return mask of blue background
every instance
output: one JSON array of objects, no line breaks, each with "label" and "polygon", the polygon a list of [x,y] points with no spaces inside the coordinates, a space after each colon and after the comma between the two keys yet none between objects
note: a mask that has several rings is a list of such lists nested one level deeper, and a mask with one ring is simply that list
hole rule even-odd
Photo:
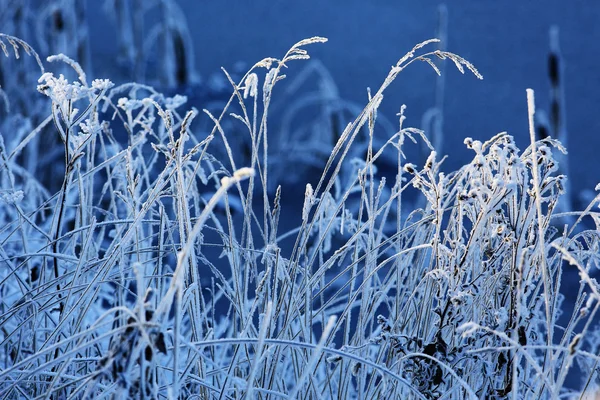
[{"label": "blue background", "polygon": [[[522,0],[504,1],[478,0],[454,0],[448,3],[448,33],[447,50],[457,53],[473,63],[485,77],[482,82],[467,74],[463,76],[450,64],[446,66],[446,87],[444,103],[444,124],[445,146],[441,153],[450,154],[445,169],[454,169],[471,160],[472,154],[462,143],[465,136],[485,140],[499,132],[506,131],[515,137],[522,150],[529,144],[525,88],[536,90],[536,101],[539,108],[548,109],[550,85],[547,74],[550,26],[557,25],[560,30],[560,44],[563,57],[567,126],[569,132],[570,178],[576,200],[583,189],[593,189],[599,180],[600,119],[596,117],[600,109],[600,76],[599,72],[600,46],[600,2],[579,0],[561,1]],[[266,56],[281,57],[297,40],[316,35],[328,37],[330,42],[309,48],[313,58],[321,61],[331,73],[343,98],[362,104],[366,103],[366,87],[377,89],[394,63],[415,44],[436,35],[438,1],[427,0],[411,1],[372,0],[234,1],[230,0],[204,1],[183,0],[178,2],[185,16],[193,40],[197,70],[204,81],[222,67],[232,70],[237,62],[244,61],[250,65]],[[402,73],[386,93],[380,111],[393,122],[401,104],[407,104],[408,125],[420,127],[422,114],[433,105],[436,74],[426,65],[417,63]],[[100,9],[101,3],[91,2],[90,7],[90,30],[96,75],[103,78],[104,69],[98,67],[98,60],[114,61],[114,29]],[[291,78],[298,72],[299,67],[288,72]]]}]

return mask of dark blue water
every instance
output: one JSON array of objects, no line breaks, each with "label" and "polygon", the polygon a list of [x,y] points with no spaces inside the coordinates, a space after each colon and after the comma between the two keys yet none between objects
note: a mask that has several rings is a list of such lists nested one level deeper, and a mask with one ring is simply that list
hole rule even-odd
[{"label": "dark blue water", "polygon": [[[600,2],[577,0],[567,2],[558,0],[494,1],[454,0],[448,3],[448,32],[447,49],[464,57],[476,65],[486,79],[479,81],[470,76],[462,76],[448,64],[444,108],[445,153],[452,153],[447,166],[454,169],[471,156],[462,143],[465,136],[484,140],[501,131],[508,131],[523,148],[528,144],[525,88],[534,88],[539,108],[548,108],[549,83],[546,72],[549,28],[553,25],[560,27],[560,42],[565,65],[564,76],[569,140],[571,179],[574,191],[593,188],[600,180],[600,158],[596,155],[600,144],[600,121],[594,113],[600,108],[600,74],[596,71],[600,56],[597,50],[600,42]],[[427,0],[398,2],[393,0],[362,1],[352,0],[279,2],[266,0],[202,2],[183,0],[178,3],[184,11],[195,48],[197,70],[204,79],[222,66],[231,71],[237,61],[254,62],[266,56],[281,57],[292,44],[301,39],[317,35],[329,38],[329,43],[310,47],[310,53],[327,67],[336,81],[341,97],[361,103],[365,103],[367,87],[377,88],[395,62],[416,43],[435,36],[438,1]],[[423,64],[417,64],[401,74],[397,82],[387,91],[381,110],[392,120],[401,104],[407,104],[408,123],[419,127],[423,113],[433,104],[435,74]],[[109,56],[114,52],[104,18],[90,19],[93,34],[104,38],[95,42],[98,57]]]}]

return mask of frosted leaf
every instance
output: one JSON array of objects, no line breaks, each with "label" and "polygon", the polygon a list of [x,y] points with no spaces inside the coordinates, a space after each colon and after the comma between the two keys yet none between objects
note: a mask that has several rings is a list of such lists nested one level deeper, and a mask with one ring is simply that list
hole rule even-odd
[{"label": "frosted leaf", "polygon": [[276,68],[272,68],[274,69],[269,70],[265,78],[265,81],[263,85],[263,90],[265,98],[269,97],[273,86],[275,82],[275,77],[278,71]]},{"label": "frosted leaf", "polygon": [[418,44],[413,47],[412,52],[413,52],[422,48],[431,43],[436,43],[440,42],[440,39],[436,38],[432,38],[424,41]]},{"label": "frosted leaf", "polygon": [[83,134],[87,134],[86,135],[99,133],[101,130],[101,128],[97,121],[95,120],[86,119],[85,121],[79,124],[79,126]]},{"label": "frosted leaf", "polygon": [[265,58],[257,63],[256,62],[255,67],[259,68],[263,68],[270,69],[273,63],[277,61],[277,59],[268,57],[270,58]]},{"label": "frosted leaf", "polygon": [[253,168],[245,167],[239,169],[234,172],[233,177],[222,177],[221,182],[222,186],[228,187],[237,183],[242,180],[246,179],[254,175],[255,172]]},{"label": "frosted leaf", "polygon": [[[321,203],[322,207],[320,211],[319,226],[319,231],[326,231],[329,221],[335,217],[336,210],[336,206],[335,201],[331,193],[325,193],[321,199]],[[327,234],[324,237],[322,248],[324,252],[328,253],[331,249],[332,242],[331,241],[333,234],[333,230],[329,230]],[[313,199],[312,204],[316,204],[317,200]]]},{"label": "frosted leaf", "polygon": [[408,173],[411,174],[415,174],[416,172],[416,165],[415,165],[411,163],[408,163],[404,165],[403,170]]},{"label": "frosted leaf", "polygon": [[79,111],[79,109],[77,108],[73,108],[71,111],[70,117],[72,121],[73,120],[74,120]]},{"label": "frosted leaf", "polygon": [[335,355],[330,356],[326,358],[326,359],[328,363],[332,363],[334,364],[340,362],[342,359],[343,358],[339,355],[335,354]]},{"label": "frosted leaf", "polygon": [[418,60],[425,62],[431,66],[437,74],[439,76],[441,76],[441,72],[439,69],[431,59],[427,57],[417,57]]},{"label": "frosted leaf", "polygon": [[[591,288],[593,293],[596,294],[600,292],[600,285],[596,279],[586,276],[581,270],[580,272],[581,282],[587,282],[590,287]],[[596,296],[590,296],[592,297],[590,298],[594,297]]]},{"label": "frosted leaf", "polygon": [[328,39],[324,37],[320,37],[316,36],[310,38],[304,39],[300,41],[293,46],[294,49],[297,48],[311,44],[318,43],[324,43],[328,41]]},{"label": "frosted leaf", "polygon": [[85,73],[79,63],[78,63],[66,55],[61,53],[62,54],[52,55],[47,57],[47,62],[62,62],[72,67],[76,72],[81,83],[87,86],[87,78]]},{"label": "frosted leaf", "polygon": [[483,79],[483,77],[475,67],[470,62],[463,58],[453,53],[438,50],[433,53],[438,57],[443,60],[448,58],[454,63],[456,67],[463,75],[465,71],[464,68],[465,67],[469,70],[479,79]]},{"label": "frosted leaf", "polygon": [[248,95],[251,97],[256,97],[258,93],[258,77],[256,73],[250,73],[247,77],[245,81],[245,85],[243,95],[244,99],[247,99]]},{"label": "frosted leaf", "polygon": [[150,98],[145,98],[141,100],[143,106],[148,107],[152,105],[153,104],[153,100]]},{"label": "frosted leaf", "polygon": [[186,96],[178,95],[176,95],[172,97],[167,97],[165,100],[165,108],[169,110],[174,110],[178,108],[186,103],[188,99]]},{"label": "frosted leaf", "polygon": [[51,73],[45,73],[37,80],[40,84],[37,88],[40,93],[44,94],[52,99],[52,101],[60,105],[62,110],[66,111],[66,101],[75,101],[87,96],[89,90],[81,86],[80,82],[75,82],[70,84],[62,74],[57,78]]},{"label": "frosted leaf", "polygon": [[432,279],[437,281],[448,280],[449,278],[448,273],[440,268],[437,268],[430,271],[425,275],[429,276]]},{"label": "frosted leaf", "polygon": [[117,106],[125,111],[132,111],[140,108],[144,106],[144,102],[140,100],[135,99],[131,99],[124,97],[123,97],[118,100],[117,105]]},{"label": "frosted leaf", "polygon": [[306,187],[304,203],[302,213],[302,219],[303,221],[307,221],[310,210],[315,200],[312,186],[309,184],[307,184]]},{"label": "frosted leaf", "polygon": [[463,324],[457,328],[457,332],[461,334],[463,338],[466,338],[472,336],[480,327],[479,325],[473,322],[468,322]]},{"label": "frosted leaf", "polygon": [[372,98],[370,102],[367,106],[364,111],[364,116],[359,125],[361,125],[366,122],[366,120],[371,113],[376,119],[377,113],[377,111],[383,99],[383,95],[381,94],[377,94],[376,96]]},{"label": "frosted leaf", "polygon": [[249,178],[255,174],[255,170],[252,168],[247,167],[243,167],[235,171],[233,177],[237,180],[241,180]]},{"label": "frosted leaf", "polygon": [[508,313],[506,309],[504,308],[500,308],[496,310],[495,309],[494,314],[495,321],[499,326],[504,327],[508,320]]},{"label": "frosted leaf", "polygon": [[26,54],[34,57],[43,74],[44,68],[42,64],[38,54],[34,51],[28,43],[16,37],[2,33],[0,33],[0,47],[7,58],[9,55],[8,49],[3,39],[9,42],[9,43],[13,48],[14,55],[16,59],[20,58],[19,48],[22,48]]},{"label": "frosted leaf", "polygon": [[310,56],[307,54],[296,54],[289,56],[285,59],[286,63],[287,61],[296,60],[306,60],[310,59]]},{"label": "frosted leaf", "polygon": [[46,82],[52,79],[54,79],[54,75],[50,72],[46,72],[42,74],[38,80],[38,83]]},{"label": "frosted leaf", "polygon": [[437,153],[435,151],[431,151],[430,155],[429,156],[426,161],[424,169],[427,171],[431,169],[435,162],[436,157]]},{"label": "frosted leaf", "polygon": [[599,300],[594,296],[589,296],[586,302],[586,304],[585,308],[590,309],[593,307],[593,304],[595,300]]},{"label": "frosted leaf", "polygon": [[15,190],[17,191],[12,191],[3,195],[2,200],[6,203],[10,205],[13,205],[18,203],[22,201],[24,197],[24,192],[21,190]]},{"label": "frosted leaf", "polygon": [[71,137],[71,141],[75,149],[78,149],[82,147],[86,142],[89,137],[87,134],[83,134],[79,135],[74,135]]},{"label": "frosted leaf", "polygon": [[461,291],[451,291],[453,292],[449,292],[450,301],[456,306],[458,307],[471,304],[473,298],[473,294],[471,292]]},{"label": "frosted leaf", "polygon": [[99,91],[105,91],[115,86],[114,85],[109,79],[96,79],[92,81],[92,89]]}]

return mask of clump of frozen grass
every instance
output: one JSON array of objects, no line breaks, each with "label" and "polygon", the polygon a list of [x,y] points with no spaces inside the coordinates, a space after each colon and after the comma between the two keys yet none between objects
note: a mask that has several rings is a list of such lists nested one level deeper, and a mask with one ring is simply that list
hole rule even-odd
[{"label": "clump of frozen grass", "polygon": [[[552,224],[566,177],[558,175],[554,152],[563,150],[559,142],[546,138],[521,151],[505,132],[486,141],[464,140],[474,154],[472,161],[454,173],[441,173],[439,155],[432,149],[423,167],[407,162],[402,150],[406,139],[428,141],[422,131],[405,126],[404,106],[399,115],[399,131],[383,141],[376,140],[377,112],[385,90],[410,63],[423,60],[438,71],[431,58],[451,59],[459,70],[482,76],[467,60],[446,51],[425,52],[424,47],[436,40],[421,43],[400,59],[357,117],[339,132],[317,184],[306,186],[305,199],[297,211],[286,206],[286,195],[277,181],[274,195],[269,189],[273,155],[267,130],[273,90],[288,63],[309,58],[305,47],[326,40],[317,36],[297,43],[281,59],[267,58],[255,64],[237,84],[226,72],[233,94],[220,114],[183,110],[185,97],[166,98],[152,88],[134,83],[113,87],[109,81],[94,81],[90,87],[80,65],[62,55],[49,60],[65,62],[77,72],[79,83],[44,73],[39,90],[50,98],[50,118],[37,116],[42,126],[31,131],[34,136],[52,120],[63,145],[65,172],[62,186],[54,196],[21,163],[19,155],[28,145],[0,142],[2,194],[0,240],[0,393],[7,398],[346,398],[557,398],[570,394],[563,386],[572,364],[578,363],[583,374],[582,389],[592,388],[597,376],[599,336],[593,325],[600,304],[598,283],[589,275],[598,266],[599,214],[591,210],[598,198],[578,218],[592,217],[596,229],[554,228]],[[565,261],[577,268],[582,280],[573,314],[566,327],[556,324],[562,309],[561,277]],[[234,122],[248,132],[248,162],[242,166],[226,128]],[[375,164],[390,149],[397,154],[392,183],[378,172]],[[401,199],[410,191],[418,192],[426,206],[406,212],[411,205]],[[212,128],[207,132],[194,131],[194,120],[204,116]],[[280,220],[296,218],[298,228],[280,232]],[[127,146],[114,138],[119,129],[127,133]],[[360,135],[363,153],[352,151]],[[533,99],[529,119],[533,123]]]}]

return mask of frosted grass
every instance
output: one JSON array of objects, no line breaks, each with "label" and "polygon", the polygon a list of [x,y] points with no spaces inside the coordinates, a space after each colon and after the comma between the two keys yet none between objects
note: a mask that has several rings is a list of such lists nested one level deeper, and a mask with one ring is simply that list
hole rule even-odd
[{"label": "frosted grass", "polygon": [[[558,140],[534,138],[534,92],[527,91],[532,144],[521,152],[510,135],[502,132],[484,142],[466,138],[465,145],[473,151],[473,160],[455,172],[442,173],[442,159],[429,142],[427,132],[405,126],[405,107],[400,108],[397,133],[382,139],[378,111],[386,90],[405,68],[419,60],[441,73],[440,62],[450,60],[459,70],[483,78],[476,68],[464,58],[440,48],[428,51],[437,39],[418,44],[394,65],[377,90],[369,92],[367,104],[334,135],[330,123],[309,127],[321,135],[287,136],[287,143],[271,137],[269,117],[277,97],[276,87],[286,84],[284,72],[289,64],[310,58],[307,48],[327,41],[317,36],[297,43],[281,59],[264,58],[237,81],[224,70],[232,94],[221,111],[187,109],[185,96],[166,97],[150,86],[132,83],[116,86],[106,79],[89,83],[81,65],[62,54],[48,58],[75,71],[76,81],[45,71],[41,60],[38,91],[45,96],[27,118],[26,131],[10,136],[11,117],[3,123],[0,145],[0,219],[0,397],[5,398],[171,398],[234,399],[319,398],[344,399],[585,398],[593,395],[597,379],[600,339],[597,321],[600,288],[590,274],[598,265],[599,226],[598,197],[569,225],[558,225],[565,215],[556,213],[564,192],[566,177],[559,174],[555,154],[564,150]],[[321,157],[306,160],[323,171],[312,183],[295,184],[304,201],[287,201],[283,184],[301,179],[302,157],[294,158],[283,149],[324,149],[323,135],[331,145]],[[577,268],[581,278],[577,301],[567,326],[560,326],[562,268]],[[27,160],[52,151],[63,157],[63,174],[58,185],[47,184]],[[421,167],[405,156],[406,141],[423,142],[430,153]],[[62,151],[41,148],[36,136],[55,135]],[[576,365],[582,378],[578,389],[565,388],[566,377]],[[304,100],[293,84],[289,109],[299,113]],[[328,117],[345,107],[334,94],[324,112]],[[3,35],[9,43],[37,56],[25,42]],[[280,231],[281,222],[298,224],[290,231]],[[319,67],[311,66],[330,84],[332,79]],[[126,141],[116,139],[118,132],[126,132]]]}]

